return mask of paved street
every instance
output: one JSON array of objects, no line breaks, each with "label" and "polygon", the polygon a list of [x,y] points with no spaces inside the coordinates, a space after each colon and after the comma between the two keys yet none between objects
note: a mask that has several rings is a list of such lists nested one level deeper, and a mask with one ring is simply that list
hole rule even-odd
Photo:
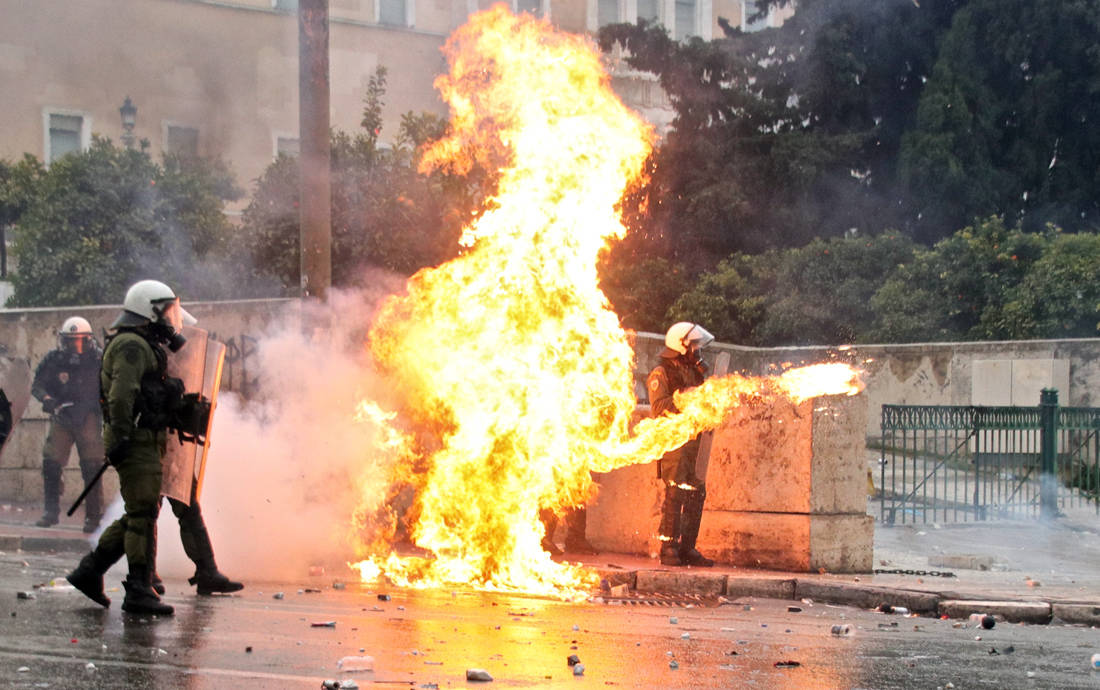
[{"label": "paved street", "polygon": [[[113,606],[105,611],[67,588],[32,588],[64,573],[75,561],[74,556],[6,552],[0,559],[0,675],[5,687],[96,688],[318,688],[324,679],[354,678],[360,687],[411,686],[561,687],[694,688],[735,687],[845,688],[972,687],[1098,688],[1100,675],[1088,671],[1089,657],[1100,649],[1100,630],[1079,626],[998,624],[992,631],[957,626],[959,621],[904,617],[845,607],[770,599],[708,600],[695,605],[639,603],[563,602],[506,595],[441,591],[387,591],[390,601],[357,584],[334,590],[331,578],[309,578],[295,583],[251,583],[239,597],[199,598],[180,580],[168,578],[168,601],[178,609],[174,619],[145,619],[121,613],[118,584],[123,574],[118,566],[107,575]],[[336,666],[341,657],[372,655],[375,670],[342,673]],[[466,669],[485,668],[494,679],[490,685],[466,681]],[[583,679],[574,677],[565,659],[576,653],[585,667]],[[852,625],[850,637],[833,636],[832,625]],[[775,668],[782,661],[798,661],[798,667]],[[35,599],[19,599],[19,591],[33,591]],[[331,621],[335,627],[313,627]]]}]

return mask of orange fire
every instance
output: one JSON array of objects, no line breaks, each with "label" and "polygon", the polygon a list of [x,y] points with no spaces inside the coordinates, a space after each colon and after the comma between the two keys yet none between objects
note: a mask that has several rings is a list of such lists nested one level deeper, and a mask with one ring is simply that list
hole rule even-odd
[{"label": "orange fire", "polygon": [[[545,21],[514,15],[501,5],[475,15],[444,46],[451,70],[435,83],[451,107],[451,134],[427,152],[425,164],[466,169],[474,160],[498,170],[498,190],[462,235],[467,252],[451,262],[415,274],[404,293],[385,301],[370,332],[371,354],[401,395],[408,432],[399,430],[395,416],[368,402],[359,409],[360,420],[386,429],[384,452],[393,456],[393,476],[363,480],[392,482],[386,505],[361,505],[355,518],[363,560],[355,565],[367,581],[383,575],[396,584],[414,586],[462,585],[540,593],[568,594],[591,583],[591,575],[577,567],[553,562],[540,545],[543,534],[538,512],[583,504],[594,490],[589,473],[652,460],[702,431],[716,427],[745,396],[816,395],[851,391],[853,370],[816,369],[828,382],[801,383],[797,371],[764,380],[724,376],[680,397],[680,416],[644,421],[632,430],[634,354],[630,342],[597,282],[597,259],[609,242],[625,234],[615,205],[639,174],[651,147],[652,129],[620,102],[611,89],[596,46],[586,37],[556,31]],[[391,549],[401,501],[411,542],[423,552],[421,556],[399,556]]]}]

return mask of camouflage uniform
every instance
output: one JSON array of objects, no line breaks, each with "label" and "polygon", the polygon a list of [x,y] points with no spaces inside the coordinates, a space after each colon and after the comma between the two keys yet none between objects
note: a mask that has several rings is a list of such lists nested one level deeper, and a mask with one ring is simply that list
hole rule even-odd
[{"label": "camouflage uniform", "polygon": [[[700,437],[696,436],[682,446],[665,454],[659,462],[659,475],[666,486],[658,537],[662,542],[661,556],[663,562],[684,560],[687,565],[700,558],[694,548],[699,531],[703,506],[706,494],[704,480],[696,475],[696,462],[700,447]],[[657,417],[667,413],[679,414],[673,398],[674,393],[700,385],[705,378],[697,367],[685,357],[667,347],[662,353],[660,362],[647,376],[647,389],[652,416]]]},{"label": "camouflage uniform", "polygon": [[[60,498],[63,492],[62,470],[68,463],[72,447],[76,445],[82,475],[86,484],[94,477],[104,459],[99,401],[99,375],[102,352],[90,337],[87,352],[79,353],[63,348],[51,350],[37,366],[32,386],[32,394],[50,415],[49,427],[42,452],[42,468],[45,509],[39,526],[48,526],[57,523],[60,510]],[[85,532],[91,532],[98,527],[103,511],[102,488],[97,484],[85,498]]]}]

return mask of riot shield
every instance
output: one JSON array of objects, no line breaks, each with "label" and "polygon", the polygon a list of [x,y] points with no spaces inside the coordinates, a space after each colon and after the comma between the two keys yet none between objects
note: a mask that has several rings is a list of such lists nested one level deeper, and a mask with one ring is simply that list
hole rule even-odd
[{"label": "riot shield", "polygon": [[2,354],[2,346],[0,346],[0,450],[1,452],[13,429],[20,421],[31,396],[32,375],[29,363],[26,359],[10,357]]},{"label": "riot shield", "polygon": [[186,325],[182,331],[187,343],[179,350],[168,355],[167,375],[183,380],[185,391],[189,393],[199,392],[210,401],[210,413],[203,444],[182,438],[176,434],[169,435],[167,452],[162,462],[162,494],[188,504],[191,500],[193,483],[196,500],[201,493],[201,487],[210,440],[209,434],[215,410],[225,352],[225,345],[209,338],[206,330]]}]

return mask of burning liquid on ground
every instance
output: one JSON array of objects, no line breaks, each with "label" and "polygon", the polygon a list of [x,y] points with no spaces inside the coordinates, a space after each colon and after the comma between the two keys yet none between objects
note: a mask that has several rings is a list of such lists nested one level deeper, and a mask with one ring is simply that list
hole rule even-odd
[{"label": "burning liquid on ground", "polygon": [[[857,373],[845,364],[818,365],[767,378],[717,377],[677,398],[681,414],[631,424],[635,408],[633,348],[597,281],[599,253],[626,232],[615,205],[640,173],[653,141],[652,129],[614,95],[596,47],[585,37],[556,31],[548,23],[498,6],[475,15],[449,39],[444,49],[451,71],[435,82],[451,109],[451,133],[425,154],[424,165],[467,169],[474,161],[498,167],[498,187],[482,214],[463,231],[464,255],[411,277],[406,292],[385,301],[368,337],[372,356],[399,395],[400,415],[365,400],[355,414],[360,423],[378,425],[383,442],[369,451],[386,457],[390,475],[362,479],[390,485],[384,501],[363,501],[353,523],[360,576],[412,587],[455,586],[567,596],[589,589],[596,577],[578,566],[553,562],[540,544],[544,533],[538,513],[583,504],[593,493],[591,473],[653,460],[703,431],[715,428],[744,400],[786,395],[796,399],[858,391]],[[422,556],[399,556],[393,548],[401,527]]]}]

